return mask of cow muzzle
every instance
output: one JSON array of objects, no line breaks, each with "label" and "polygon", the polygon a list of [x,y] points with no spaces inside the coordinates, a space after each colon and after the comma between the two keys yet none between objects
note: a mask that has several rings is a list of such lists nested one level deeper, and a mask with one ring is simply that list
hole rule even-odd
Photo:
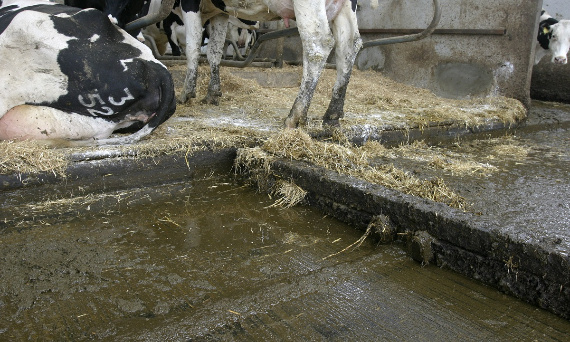
[{"label": "cow muzzle", "polygon": [[555,64],[567,64],[567,57],[565,56],[558,56],[554,57],[554,60],[553,60]]}]

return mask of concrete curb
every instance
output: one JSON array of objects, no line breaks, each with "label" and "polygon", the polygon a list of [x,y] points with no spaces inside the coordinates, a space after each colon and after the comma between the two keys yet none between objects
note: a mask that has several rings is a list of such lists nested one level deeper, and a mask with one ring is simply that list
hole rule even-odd
[{"label": "concrete curb", "polygon": [[431,244],[434,260],[438,266],[448,268],[489,285],[523,300],[548,310],[570,320],[570,257],[545,248],[537,244],[529,244],[502,233],[499,223],[476,215],[451,208],[443,204],[404,194],[381,186],[350,178],[325,169],[313,166],[303,162],[278,160],[271,165],[272,177],[292,181],[308,192],[307,199],[309,204],[317,207],[329,215],[363,230],[376,215],[387,215],[400,234],[413,234],[420,231],[425,231],[434,238]]},{"label": "concrete curb", "polygon": [[12,208],[38,202],[95,194],[181,182],[204,177],[208,177],[214,174],[227,174],[231,172],[236,154],[236,148],[227,148],[215,151],[200,151],[187,156],[183,154],[140,158],[122,154],[116,151],[101,154],[77,155],[71,157],[73,161],[65,173],[65,177],[46,172],[32,175],[22,174],[0,175],[0,230],[11,229],[15,220],[28,218],[14,217]]}]

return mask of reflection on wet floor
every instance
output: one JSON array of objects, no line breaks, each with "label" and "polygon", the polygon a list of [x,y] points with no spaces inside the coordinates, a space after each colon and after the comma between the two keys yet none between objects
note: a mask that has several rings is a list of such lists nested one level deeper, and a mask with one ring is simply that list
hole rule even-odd
[{"label": "reflection on wet floor", "polygon": [[448,340],[542,340],[566,340],[570,333],[569,322],[451,272],[430,265],[422,266],[412,261],[399,244],[379,245],[369,239],[359,248],[326,258],[358,240],[363,233],[303,206],[286,209],[272,207],[272,199],[226,179],[208,179],[192,182],[104,195],[90,199],[89,204],[78,200],[59,215],[48,207],[17,222],[18,229],[6,229],[0,233],[0,340],[76,340],[99,339],[117,341],[209,340],[246,341],[291,340],[392,340],[425,341]]}]

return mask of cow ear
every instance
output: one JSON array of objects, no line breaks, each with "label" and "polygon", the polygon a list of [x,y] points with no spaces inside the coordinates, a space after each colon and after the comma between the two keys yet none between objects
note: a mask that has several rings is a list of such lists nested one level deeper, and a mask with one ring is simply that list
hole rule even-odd
[{"label": "cow ear", "polygon": [[543,34],[547,35],[548,34],[552,31],[551,30],[549,26],[545,26],[544,28],[543,26]]}]

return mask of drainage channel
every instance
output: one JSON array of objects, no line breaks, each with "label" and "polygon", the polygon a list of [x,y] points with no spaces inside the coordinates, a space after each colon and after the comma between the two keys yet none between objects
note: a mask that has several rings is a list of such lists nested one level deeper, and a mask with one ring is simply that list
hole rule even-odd
[{"label": "drainage channel", "polygon": [[[278,161],[272,167],[276,177],[293,181],[308,191],[308,207],[278,208],[270,198],[242,185],[233,168],[235,148],[138,159],[116,152],[75,155],[64,179],[50,173],[35,175],[1,175],[0,219],[0,340],[37,339],[77,340],[97,338],[104,340],[265,340],[270,339],[383,340],[565,340],[570,330],[568,321],[458,274],[462,273],[565,316],[568,289],[564,286],[568,273],[563,249],[568,242],[541,225],[535,242],[531,235],[515,234],[523,224],[500,224],[505,218],[501,207],[479,208],[480,214],[451,211],[445,205],[429,202],[298,162]],[[512,162],[506,157],[503,175],[488,178],[487,182],[502,182],[501,177],[524,176],[528,168],[534,178],[542,179],[535,196],[554,186],[552,194],[567,194],[564,165],[567,161],[567,112],[545,108],[509,139],[531,148],[525,160]],[[437,261],[423,266],[413,261],[407,247],[400,241],[381,244],[370,236],[360,247],[345,249],[364,235],[362,231],[379,210],[402,231],[424,230],[430,234]],[[493,186],[469,185],[482,179],[455,177],[456,188],[476,196]],[[484,139],[477,150],[485,157],[492,141]],[[503,202],[507,209],[519,210],[509,203],[510,194]],[[446,152],[467,154],[455,145]],[[563,197],[558,218],[565,219]],[[410,165],[418,173],[427,172],[416,164]],[[471,139],[461,146],[479,146]],[[518,188],[501,186],[504,193]],[[544,225],[552,220],[535,221]]]},{"label": "drainage channel", "polygon": [[422,266],[411,259],[399,243],[381,245],[369,238],[358,248],[342,251],[361,237],[362,233],[310,207],[298,206],[286,209],[274,206],[275,200],[240,183],[234,176],[201,175],[181,182],[103,192],[89,196],[78,196],[67,201],[37,203],[19,222],[13,212],[12,229],[5,226],[0,233],[0,339],[13,340],[35,339],[74,340],[96,339],[118,341],[199,340],[361,340],[365,339],[415,341],[452,340],[565,340],[570,332],[569,322],[455,273],[431,265]]}]

